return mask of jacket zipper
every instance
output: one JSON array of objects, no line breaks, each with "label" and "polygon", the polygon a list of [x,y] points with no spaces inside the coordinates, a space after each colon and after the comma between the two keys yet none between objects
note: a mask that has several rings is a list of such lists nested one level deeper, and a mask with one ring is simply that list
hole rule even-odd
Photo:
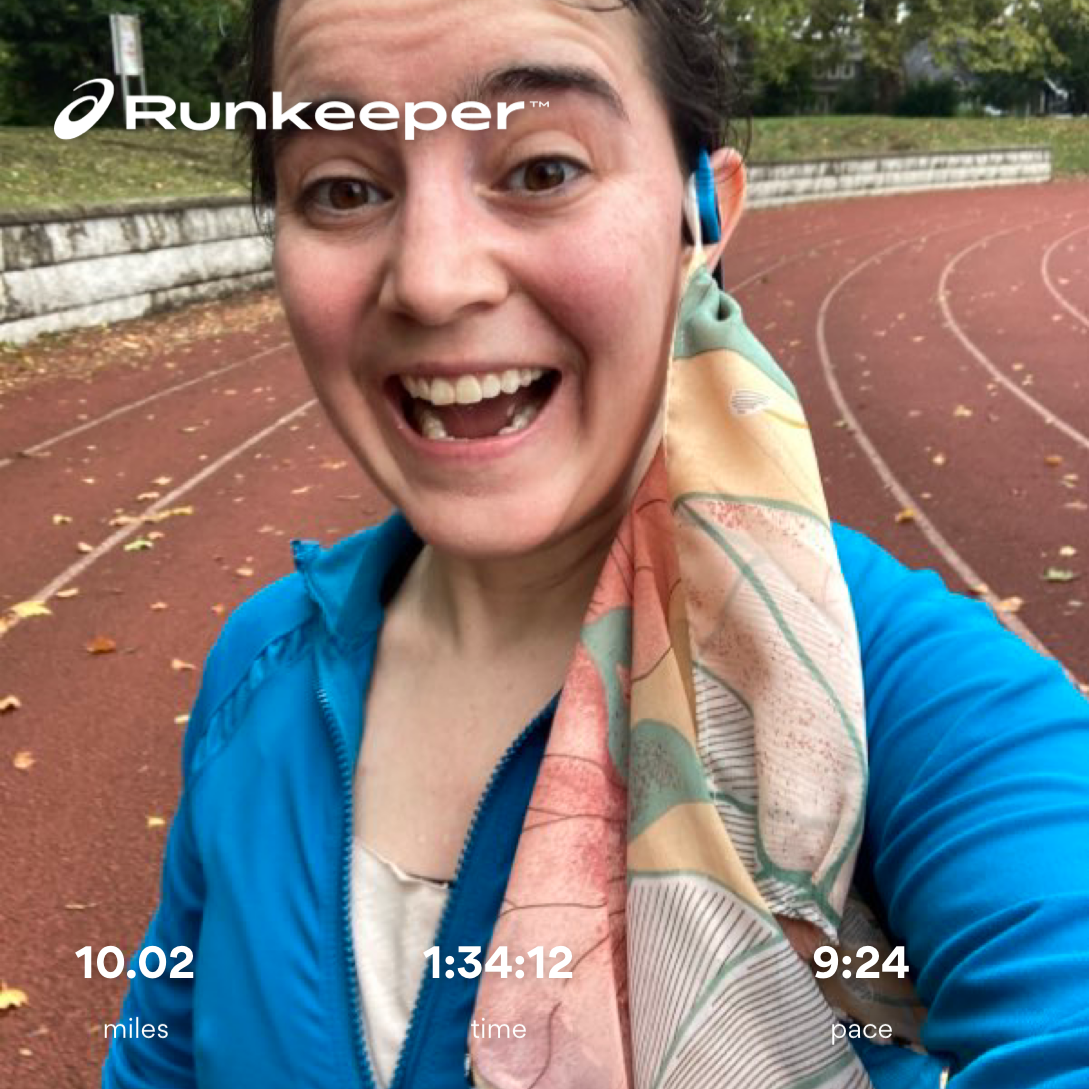
[{"label": "jacket zipper", "polygon": [[[454,876],[435,936],[435,944],[442,946],[450,918],[459,900],[462,888],[462,873],[466,858],[475,841],[481,817],[491,798],[496,784],[510,763],[540,723],[544,711],[529,723],[508,748],[494,768],[478,801],[461,848]],[[388,1089],[401,1089],[412,1085],[410,1078],[415,1069],[421,1048],[418,1027],[434,1000],[433,973],[425,973],[412,1011],[399,1058]],[[466,1080],[469,1073],[469,1059],[466,1051],[465,1062]]]},{"label": "jacket zipper", "polygon": [[351,772],[342,734],[336,722],[332,707],[324,688],[319,687],[317,694],[327,728],[332,737],[341,774],[342,787],[346,801],[343,807],[340,882],[341,947],[345,952],[347,975],[346,979],[351,1019],[351,1029],[356,1067],[362,1079],[363,1089],[376,1089],[363,1036],[353,935],[351,929],[351,871],[352,813]]}]

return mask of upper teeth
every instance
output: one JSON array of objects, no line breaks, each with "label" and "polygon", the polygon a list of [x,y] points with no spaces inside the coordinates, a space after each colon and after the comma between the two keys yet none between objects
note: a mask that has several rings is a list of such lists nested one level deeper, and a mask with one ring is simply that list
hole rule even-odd
[{"label": "upper teeth", "polygon": [[427,401],[436,406],[444,406],[454,404],[472,404],[504,394],[512,394],[542,377],[545,372],[540,368],[512,368],[501,372],[476,375],[463,375],[455,379],[401,376],[400,381],[409,394],[415,398]]}]

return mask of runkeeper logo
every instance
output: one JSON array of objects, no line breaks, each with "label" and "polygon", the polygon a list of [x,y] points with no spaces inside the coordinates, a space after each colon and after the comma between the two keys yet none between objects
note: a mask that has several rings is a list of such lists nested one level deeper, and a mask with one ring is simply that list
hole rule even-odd
[{"label": "runkeeper logo", "polygon": [[[101,85],[103,89],[102,96],[97,98],[92,94],[86,95],[69,104],[59,115],[55,121],[54,130],[57,137],[63,140],[71,140],[84,134],[100,120],[112,102],[115,91],[112,81],[105,79],[92,79],[78,85],[76,91],[93,84]],[[72,121],[72,113],[88,103],[94,103],[94,107],[87,114],[77,121]]]}]

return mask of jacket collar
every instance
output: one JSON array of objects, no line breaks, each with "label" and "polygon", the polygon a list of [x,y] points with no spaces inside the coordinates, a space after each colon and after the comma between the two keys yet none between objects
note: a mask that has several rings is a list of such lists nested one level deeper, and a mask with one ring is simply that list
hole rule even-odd
[{"label": "jacket collar", "polygon": [[332,637],[347,648],[373,636],[381,627],[385,607],[422,546],[422,542],[400,512],[395,513],[377,525],[343,539],[328,548],[313,540],[291,540],[295,566]]}]

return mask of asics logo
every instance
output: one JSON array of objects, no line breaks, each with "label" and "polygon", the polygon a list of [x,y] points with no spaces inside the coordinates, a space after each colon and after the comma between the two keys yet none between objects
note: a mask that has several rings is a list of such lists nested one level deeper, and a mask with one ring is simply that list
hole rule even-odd
[{"label": "asics logo", "polygon": [[[78,85],[75,89],[77,91],[92,84],[100,84],[103,89],[101,97],[97,98],[93,95],[86,95],[69,104],[59,115],[55,121],[54,130],[57,137],[63,140],[71,140],[84,134],[100,120],[112,102],[115,91],[113,83],[106,79],[92,79]],[[94,103],[94,109],[77,121],[72,120],[72,113],[88,103]]]}]

